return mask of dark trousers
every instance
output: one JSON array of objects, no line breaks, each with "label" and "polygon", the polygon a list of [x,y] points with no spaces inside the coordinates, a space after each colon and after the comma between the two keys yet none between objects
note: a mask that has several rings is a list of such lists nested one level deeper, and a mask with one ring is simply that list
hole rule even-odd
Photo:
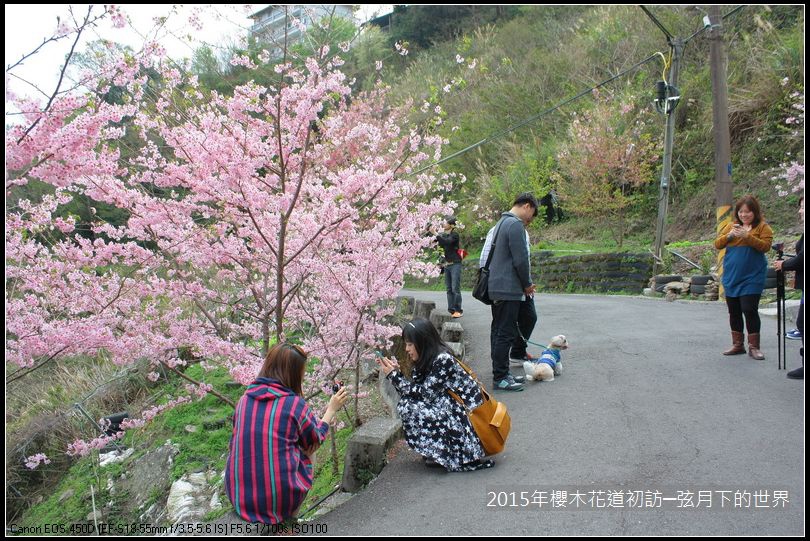
[{"label": "dark trousers", "polygon": [[803,347],[804,345],[804,327],[803,323],[804,303],[804,293],[802,289],[802,296],[800,305],[799,309],[799,313],[796,322],[797,328],[800,332],[802,337],[802,347],[800,351],[801,356],[802,360],[802,366],[804,363]]},{"label": "dark trousers", "polygon": [[457,312],[463,312],[462,307],[462,298],[460,290],[460,286],[462,262],[447,265],[444,269],[445,281],[448,305],[448,310],[450,313]]},{"label": "dark trousers", "polygon": [[510,356],[514,358],[521,358],[525,356],[528,345],[527,341],[531,338],[532,333],[536,325],[538,318],[533,296],[527,296],[526,300],[521,302],[519,310],[517,323],[519,331],[519,334],[512,345]]},{"label": "dark trousers", "polygon": [[726,301],[728,309],[731,330],[737,332],[743,332],[744,328],[743,315],[745,320],[745,326],[749,334],[755,334],[760,332],[761,326],[761,321],[758,312],[760,295],[748,295],[739,297],[726,297]]},{"label": "dark trousers", "polygon": [[518,319],[522,301],[506,301],[500,300],[493,303],[491,307],[492,312],[491,337],[491,355],[493,375],[493,381],[497,382],[509,375],[509,350],[519,337],[518,330]]}]

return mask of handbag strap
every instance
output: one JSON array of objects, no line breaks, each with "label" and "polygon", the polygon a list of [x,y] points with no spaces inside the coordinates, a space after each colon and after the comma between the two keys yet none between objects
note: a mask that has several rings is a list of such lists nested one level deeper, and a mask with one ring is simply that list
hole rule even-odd
[{"label": "handbag strap", "polygon": [[495,251],[496,243],[499,231],[501,227],[506,219],[506,217],[502,217],[496,227],[495,231],[493,235],[493,239],[487,259],[485,266],[482,268],[488,270]]},{"label": "handbag strap", "polygon": [[[489,394],[481,383],[474,371],[459,359],[453,356],[454,359],[469,376],[475,381],[478,386],[483,398],[483,403],[490,399],[490,395]],[[448,394],[453,398],[466,409],[468,409],[466,405],[454,391],[448,390]]]}]

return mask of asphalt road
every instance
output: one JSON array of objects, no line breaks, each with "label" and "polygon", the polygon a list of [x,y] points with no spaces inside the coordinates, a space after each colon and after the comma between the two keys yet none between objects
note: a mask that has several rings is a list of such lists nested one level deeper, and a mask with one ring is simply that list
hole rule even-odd
[{"label": "asphalt road", "polygon": [[[667,302],[630,296],[542,295],[537,300],[539,320],[531,340],[544,344],[555,334],[566,334],[572,348],[563,353],[564,373],[554,381],[529,384],[523,393],[498,392],[496,396],[508,405],[513,424],[506,451],[495,457],[495,468],[471,473],[450,473],[425,467],[416,453],[402,446],[379,477],[365,491],[318,520],[334,535],[804,535],[804,382],[788,379],[776,366],[776,320],[763,317],[762,349],[768,360],[757,362],[747,356],[724,357],[719,353],[731,344],[724,303]],[[466,358],[488,386],[492,384],[489,354],[490,309],[463,293]],[[537,504],[538,499],[565,490],[566,509]],[[445,293],[410,292],[419,299],[436,301],[440,308],[446,307]],[[798,341],[788,341],[789,370],[799,365]],[[651,507],[638,507],[637,497]],[[523,370],[513,364],[514,374]]]}]

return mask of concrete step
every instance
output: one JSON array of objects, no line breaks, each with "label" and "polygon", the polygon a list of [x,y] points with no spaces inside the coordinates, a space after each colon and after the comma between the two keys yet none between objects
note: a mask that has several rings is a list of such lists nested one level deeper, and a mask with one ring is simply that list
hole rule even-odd
[{"label": "concrete step", "polygon": [[[785,300],[786,316],[786,320],[790,321],[795,323],[798,316],[801,300]],[[778,312],[776,303],[772,303],[760,307],[759,312],[760,316],[764,317],[777,318],[777,314]]]}]

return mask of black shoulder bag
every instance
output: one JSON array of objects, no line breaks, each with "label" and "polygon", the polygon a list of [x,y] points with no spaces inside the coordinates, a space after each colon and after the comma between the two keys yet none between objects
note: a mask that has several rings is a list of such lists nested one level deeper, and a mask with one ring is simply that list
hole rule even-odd
[{"label": "black shoulder bag", "polygon": [[502,218],[497,227],[493,235],[493,239],[485,266],[478,270],[477,280],[474,288],[472,294],[474,298],[487,305],[492,305],[493,301],[489,296],[488,289],[489,267],[494,254],[498,234],[501,226],[504,220]]}]

